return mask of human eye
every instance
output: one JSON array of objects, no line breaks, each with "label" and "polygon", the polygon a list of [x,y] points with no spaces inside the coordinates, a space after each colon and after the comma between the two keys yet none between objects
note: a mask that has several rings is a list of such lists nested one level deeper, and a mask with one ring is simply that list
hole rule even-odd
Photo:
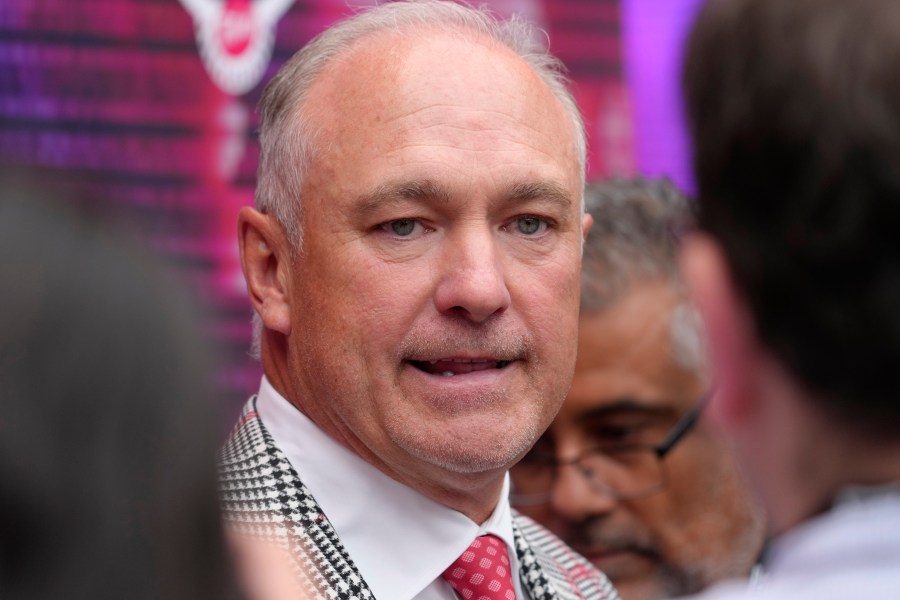
[{"label": "human eye", "polygon": [[551,222],[547,219],[536,215],[522,215],[515,218],[508,226],[515,234],[531,237],[537,237],[547,232],[552,226]]},{"label": "human eye", "polygon": [[592,432],[592,436],[597,446],[619,445],[631,442],[638,436],[641,428],[618,426],[606,426],[595,428]]},{"label": "human eye", "polygon": [[402,218],[388,221],[379,225],[378,228],[393,237],[404,239],[410,239],[418,237],[430,230],[422,224],[419,220],[410,218]]},{"label": "human eye", "polygon": [[588,430],[595,446],[608,447],[647,443],[649,433],[652,429],[652,423],[645,418],[636,417],[613,419],[603,422],[593,424]]}]

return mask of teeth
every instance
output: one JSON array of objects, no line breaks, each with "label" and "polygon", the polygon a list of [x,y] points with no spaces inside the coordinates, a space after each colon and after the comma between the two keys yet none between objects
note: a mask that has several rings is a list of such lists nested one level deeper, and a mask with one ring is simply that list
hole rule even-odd
[{"label": "teeth", "polygon": [[[452,359],[442,358],[440,359],[436,359],[425,361],[433,365],[439,362],[450,362],[467,364],[469,363],[473,363],[488,362],[485,360],[459,359]],[[510,362],[508,361],[500,361],[498,362],[504,366]]]},{"label": "teeth", "polygon": [[442,373],[441,374],[441,375],[447,377],[453,376],[456,374],[450,371],[446,371]]}]

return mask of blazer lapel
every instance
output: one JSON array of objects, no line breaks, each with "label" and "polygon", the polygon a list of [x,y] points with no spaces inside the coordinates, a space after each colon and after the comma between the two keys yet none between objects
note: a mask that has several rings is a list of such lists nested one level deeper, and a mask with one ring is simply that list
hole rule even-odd
[{"label": "blazer lapel", "polygon": [[519,514],[514,511],[513,526],[517,555],[520,562],[520,577],[532,600],[620,600],[617,593],[608,579],[583,557],[577,554],[553,534],[533,521]]},{"label": "blazer lapel", "polygon": [[289,548],[295,574],[307,591],[315,593],[317,598],[370,599],[374,597],[344,547],[331,524],[284,454],[279,450],[256,414],[254,396],[246,405],[238,425],[220,454],[220,477],[225,515],[227,520],[252,535],[269,539]]},{"label": "blazer lapel", "polygon": [[552,587],[535,553],[521,531],[515,519],[513,519],[513,529],[516,551],[520,566],[520,580],[530,596],[531,600],[557,600],[557,596]]}]

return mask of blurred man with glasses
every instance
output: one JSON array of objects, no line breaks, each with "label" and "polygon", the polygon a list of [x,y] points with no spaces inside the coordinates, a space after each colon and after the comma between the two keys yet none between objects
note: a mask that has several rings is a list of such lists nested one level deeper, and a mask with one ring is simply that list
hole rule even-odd
[{"label": "blurred man with glasses", "polygon": [[578,355],[573,383],[566,401],[554,423],[512,473],[514,506],[554,531],[608,574],[625,600],[648,600],[697,591],[722,578],[749,575],[763,544],[763,524],[722,439],[697,421],[708,394],[701,337],[694,311],[687,302],[677,268],[678,234],[692,223],[688,202],[666,181],[633,180],[591,185],[586,192],[586,207],[595,221],[584,248]]}]

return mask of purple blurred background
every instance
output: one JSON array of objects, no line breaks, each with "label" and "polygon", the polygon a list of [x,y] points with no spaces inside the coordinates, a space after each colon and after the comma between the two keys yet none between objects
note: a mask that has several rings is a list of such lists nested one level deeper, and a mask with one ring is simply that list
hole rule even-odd
[{"label": "purple blurred background", "polygon": [[[206,315],[203,328],[225,359],[219,378],[224,399],[237,404],[258,385],[259,368],[248,356],[250,307],[245,298],[235,243],[236,212],[252,200],[257,157],[255,105],[263,84],[292,53],[325,26],[351,11],[343,0],[1,0],[0,5],[0,162],[22,170],[39,167],[41,176],[67,188],[73,198],[95,212],[111,215],[188,280]],[[551,50],[567,64],[576,98],[585,116],[589,139],[589,179],[637,174],[665,175],[690,192],[689,155],[680,117],[677,66],[681,39],[700,0],[495,0],[487,2],[500,14],[523,13],[546,30]]]}]

